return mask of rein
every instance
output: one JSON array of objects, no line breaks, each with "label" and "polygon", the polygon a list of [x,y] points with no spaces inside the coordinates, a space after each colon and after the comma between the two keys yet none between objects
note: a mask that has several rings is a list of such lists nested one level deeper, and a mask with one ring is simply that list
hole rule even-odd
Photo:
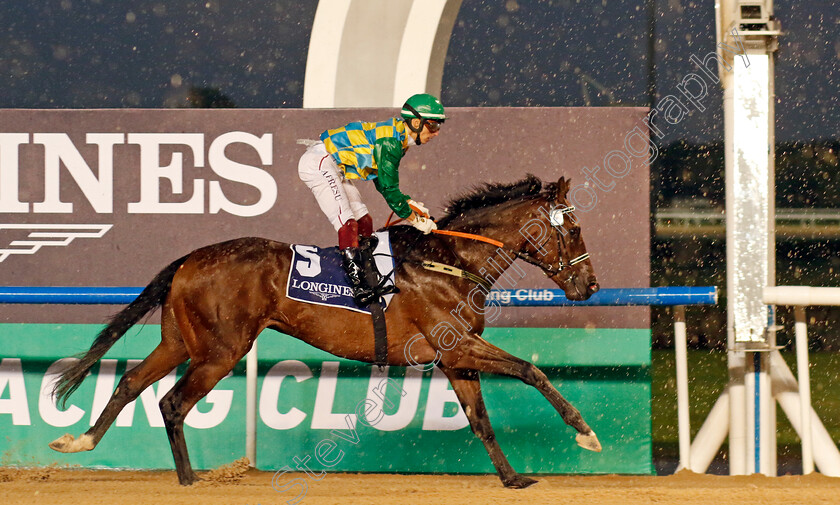
[{"label": "rein", "polygon": [[[556,267],[545,262],[537,258],[526,252],[518,251],[513,251],[502,242],[479,235],[468,233],[445,230],[432,230],[432,233],[470,239],[487,243],[510,251],[518,258],[541,269],[548,276],[558,275],[563,270],[589,259],[590,254],[586,253],[570,260],[565,264],[561,256]],[[560,209],[556,209],[552,210],[550,218],[552,222],[552,227],[557,235],[558,244],[562,244],[560,233],[554,225],[554,222],[559,215],[560,220],[560,224],[562,224],[563,215],[573,212],[575,209],[574,205]],[[540,249],[551,238],[547,237],[545,241],[540,245]]]},{"label": "rein", "polygon": [[446,230],[434,229],[432,233],[470,239],[487,243],[501,248],[505,247],[504,243],[490,238],[479,235],[469,233]]},{"label": "rein", "polygon": [[[504,243],[490,238],[479,235],[464,232],[460,232],[447,230],[436,229],[431,231],[433,233],[471,239],[488,243],[498,247],[504,247]],[[394,221],[390,219],[396,214],[392,211],[388,218],[384,227],[387,228],[397,224],[405,220],[405,218],[401,218]]]},{"label": "rein", "polygon": [[[518,258],[541,269],[549,277],[557,275],[563,270],[586,260],[590,257],[589,253],[583,254],[564,263],[561,256],[556,267],[541,260],[526,252],[518,251],[513,251],[505,246],[503,242],[480,235],[463,232],[435,229],[431,233],[459,238],[464,238],[487,243],[511,252]],[[425,269],[469,280],[484,287],[489,291],[493,285],[479,276],[455,267],[431,261],[424,261],[420,264]],[[563,244],[560,234],[554,223],[559,218],[558,226],[562,225],[563,215],[575,211],[574,205],[560,209],[553,209],[549,216],[552,227],[557,235],[558,247]],[[385,224],[386,228],[403,221],[402,219],[391,222],[394,213],[392,212]],[[540,245],[540,250],[550,238],[550,236]]]}]

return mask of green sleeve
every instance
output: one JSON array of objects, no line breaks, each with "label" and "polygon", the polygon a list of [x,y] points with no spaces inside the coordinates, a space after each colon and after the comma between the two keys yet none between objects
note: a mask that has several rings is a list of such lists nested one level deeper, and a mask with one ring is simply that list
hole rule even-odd
[{"label": "green sleeve", "polygon": [[407,202],[411,198],[399,190],[399,165],[404,153],[402,145],[397,138],[381,138],[376,141],[373,154],[378,166],[377,178],[373,180],[376,189],[382,194],[390,208],[401,218],[406,218],[413,212]]}]

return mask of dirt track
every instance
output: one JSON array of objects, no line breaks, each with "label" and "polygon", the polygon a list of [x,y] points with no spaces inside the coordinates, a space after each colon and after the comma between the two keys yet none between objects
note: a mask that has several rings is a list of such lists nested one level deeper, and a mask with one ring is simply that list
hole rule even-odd
[{"label": "dirt track", "polygon": [[[688,505],[702,504],[739,505],[751,503],[781,505],[840,504],[840,479],[817,475],[768,478],[762,476],[732,477],[710,476],[682,472],[673,476],[569,476],[541,477],[539,483],[525,490],[504,490],[496,476],[328,474],[319,482],[309,481],[308,493],[299,503],[309,505],[336,504],[502,504],[627,505],[656,503]],[[177,486],[175,472],[41,469],[31,470],[0,468],[0,505],[60,504],[77,505],[153,504],[158,505],[229,505],[282,504],[296,496],[291,490],[279,495],[271,486],[272,472],[244,471],[234,466],[199,475],[207,480],[190,487]],[[287,482],[294,476],[288,473],[282,482]]]}]

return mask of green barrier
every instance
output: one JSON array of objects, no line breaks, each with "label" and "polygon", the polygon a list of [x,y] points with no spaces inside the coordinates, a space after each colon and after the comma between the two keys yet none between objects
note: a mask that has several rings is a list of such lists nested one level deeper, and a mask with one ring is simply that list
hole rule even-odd
[{"label": "green barrier", "polygon": [[[386,376],[378,368],[335,357],[288,336],[267,330],[259,341],[257,467],[268,471],[305,466],[312,471],[491,473],[495,472],[481,442],[473,435],[446,378],[437,370],[426,372],[396,367],[387,370],[387,390],[379,395],[385,415],[371,426],[356,418],[356,407],[375,396]],[[488,328],[484,335],[488,341],[539,366],[596,432],[604,448],[600,454],[582,450],[574,442],[574,432],[535,389],[510,378],[483,375],[482,388],[496,436],[514,468],[523,473],[606,473],[651,474],[650,379],[650,331],[646,329],[528,329]],[[127,368],[146,356],[159,341],[159,326],[149,325],[131,332],[114,346],[72,398],[68,410],[60,411],[41,394],[49,367],[58,359],[86,350],[100,327],[95,325],[0,324],[0,345],[3,360],[0,366],[0,463],[7,465],[67,465],[144,468],[174,468],[170,451],[156,402],[184,371],[184,365],[145,392],[124,411],[93,452],[60,455],[46,445],[67,431],[75,436],[87,430]],[[245,456],[245,370],[243,361],[187,417],[186,435],[194,467],[206,470]]]},{"label": "green barrier", "polygon": [[[68,402],[68,410],[59,412],[50,399],[42,397],[41,391],[46,385],[45,373],[56,360],[87,350],[101,326],[86,324],[71,325],[1,324],[0,329],[0,347],[3,360],[0,366],[0,447],[0,463],[7,465],[41,466],[51,464],[94,467],[155,469],[175,468],[157,402],[185,371],[184,365],[145,391],[138,400],[127,406],[94,451],[65,455],[54,451],[46,444],[65,433],[78,435],[90,428],[127,367],[144,359],[160,341],[160,325],[150,325],[132,330],[110,350]],[[234,376],[222,380],[210,395],[197,404],[198,411],[210,414],[194,416],[185,429],[196,468],[213,468],[244,456],[245,382],[245,362],[236,365]]]}]

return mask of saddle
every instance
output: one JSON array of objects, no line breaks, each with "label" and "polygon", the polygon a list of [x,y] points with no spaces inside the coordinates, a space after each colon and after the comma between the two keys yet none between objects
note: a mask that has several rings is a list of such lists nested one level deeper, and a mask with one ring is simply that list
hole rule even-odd
[{"label": "saddle", "polygon": [[[287,283],[286,296],[291,299],[305,303],[329,306],[371,314],[374,329],[375,357],[374,364],[381,367],[387,363],[387,331],[384,312],[395,294],[378,295],[373,302],[364,307],[357,305],[353,297],[353,292],[344,269],[338,247],[324,248],[309,245],[291,244],[293,254]],[[394,287],[394,263],[388,230],[375,233],[375,239],[364,245],[369,248],[375,243],[372,254],[364,254],[363,269],[369,284],[379,284],[373,289],[378,293],[389,286]],[[379,274],[373,271],[374,266]]]},{"label": "saddle", "polygon": [[[311,245],[291,244],[293,255],[287,282],[286,297],[301,302],[335,307],[358,312],[370,313],[370,307],[360,307],[354,302],[352,290],[347,278],[339,251],[337,247],[323,248]],[[383,278],[382,286],[394,286],[394,264],[388,230],[375,233],[378,242],[371,253],[379,276]],[[385,309],[390,304],[393,294],[382,296],[385,301]]]}]

